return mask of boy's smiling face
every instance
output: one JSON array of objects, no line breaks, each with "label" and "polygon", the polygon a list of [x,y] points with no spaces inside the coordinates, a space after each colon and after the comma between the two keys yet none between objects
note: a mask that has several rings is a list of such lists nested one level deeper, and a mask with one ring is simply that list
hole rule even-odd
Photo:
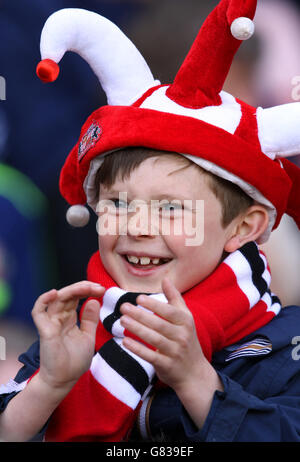
[{"label": "boy's smiling face", "polygon": [[[212,273],[220,262],[231,231],[231,225],[224,229],[221,224],[222,210],[221,204],[209,187],[207,178],[194,164],[184,168],[174,156],[163,156],[162,158],[154,157],[145,160],[123,180],[119,177],[110,188],[100,185],[100,203],[113,203],[114,213],[107,214],[99,212],[99,249],[102,261],[107,271],[120,288],[134,292],[162,292],[161,284],[163,277],[167,276],[181,293],[187,290],[203,280]],[[203,237],[197,245],[188,245],[192,225],[195,229],[196,221]],[[121,196],[127,198],[127,204],[138,202],[148,206],[129,211],[126,219],[126,203],[118,201]],[[100,225],[112,219],[118,232],[114,233],[104,233]],[[158,221],[153,222],[150,205],[160,201],[161,206]],[[170,212],[170,219],[166,218],[170,210],[167,201],[189,206],[184,213],[176,206],[175,212]],[[189,222],[189,227],[182,224],[184,219]],[[204,213],[201,212],[201,202],[204,206]],[[197,206],[198,210],[191,210]]]}]

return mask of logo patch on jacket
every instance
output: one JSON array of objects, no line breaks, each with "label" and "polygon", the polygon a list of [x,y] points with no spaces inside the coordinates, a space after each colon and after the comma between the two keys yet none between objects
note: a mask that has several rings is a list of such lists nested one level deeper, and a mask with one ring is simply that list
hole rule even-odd
[{"label": "logo patch on jacket", "polygon": [[102,133],[102,129],[101,128],[98,124],[97,122],[93,122],[90,126],[87,131],[83,136],[80,142],[78,150],[78,157],[79,163],[85,155],[96,143],[99,139]]},{"label": "logo patch on jacket", "polygon": [[226,362],[236,358],[244,357],[249,356],[257,356],[264,355],[268,354],[272,352],[272,345],[270,341],[266,338],[262,337],[258,337],[244,344],[238,344],[232,345],[225,350],[232,351],[225,360]]}]

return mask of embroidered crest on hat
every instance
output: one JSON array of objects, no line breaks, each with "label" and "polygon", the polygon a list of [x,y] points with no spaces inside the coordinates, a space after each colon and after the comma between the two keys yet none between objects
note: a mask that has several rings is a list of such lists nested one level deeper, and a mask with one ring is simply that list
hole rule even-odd
[{"label": "embroidered crest on hat", "polygon": [[99,139],[102,133],[102,129],[101,128],[97,122],[93,122],[90,126],[87,131],[83,136],[80,142],[78,150],[78,157],[79,163],[85,155],[96,143]]}]

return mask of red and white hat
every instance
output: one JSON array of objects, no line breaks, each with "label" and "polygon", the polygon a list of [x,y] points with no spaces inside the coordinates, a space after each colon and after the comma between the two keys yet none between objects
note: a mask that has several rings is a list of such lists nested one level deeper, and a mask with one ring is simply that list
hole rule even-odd
[{"label": "red and white hat", "polygon": [[60,191],[71,206],[67,214],[68,221],[75,226],[83,226],[88,222],[89,214],[86,203],[94,208],[94,177],[106,154],[127,147],[141,146],[159,150],[180,153],[207,170],[238,185],[251,197],[268,208],[271,224],[259,243],[267,241],[271,231],[277,227],[284,213],[291,215],[300,229],[300,169],[284,157],[300,154],[300,103],[292,103],[266,109],[252,107],[222,90],[227,75],[235,54],[243,40],[250,38],[254,31],[253,21],[257,0],[221,0],[205,21],[191,49],[172,84],[162,85],[154,79],[146,62],[132,42],[110,21],[96,13],[80,9],[63,9],[50,16],[46,22],[41,35],[41,60],[37,67],[37,73],[41,80],[48,82],[56,79],[59,73],[58,64],[66,51],[73,51],[79,54],[90,64],[107,96],[108,104],[94,111],[83,125],[79,139],[67,158],[60,175]]}]

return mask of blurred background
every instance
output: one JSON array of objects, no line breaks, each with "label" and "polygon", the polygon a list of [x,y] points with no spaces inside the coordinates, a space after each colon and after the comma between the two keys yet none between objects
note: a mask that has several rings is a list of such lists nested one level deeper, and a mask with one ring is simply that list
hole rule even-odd
[{"label": "blurred background", "polygon": [[[205,18],[219,1],[207,0],[29,0],[22,2],[14,0],[0,0],[0,53],[1,59],[0,76],[5,79],[5,95],[0,95],[0,334],[6,341],[6,361],[0,356],[0,383],[6,382],[20,366],[16,357],[27,349],[36,336],[30,313],[36,299],[41,293],[54,287],[58,288],[86,278],[86,265],[91,255],[97,248],[96,220],[92,215],[88,226],[81,229],[71,228],[64,218],[68,206],[59,193],[58,184],[59,173],[68,153],[77,141],[82,125],[91,112],[106,103],[105,95],[88,64],[75,54],[67,53],[61,63],[61,74],[54,84],[43,85],[35,75],[35,68],[40,59],[39,46],[40,34],[45,20],[56,10],[67,7],[85,8],[101,14],[116,23],[135,44],[147,61],[155,77],[163,83],[172,82],[194,39]],[[300,0],[260,0],[255,18],[256,34],[252,39],[243,43],[235,58],[224,89],[253,106],[267,107],[295,101],[292,96],[294,77],[300,75]],[[268,255],[273,276],[272,288],[282,300],[283,305],[300,304],[300,234],[292,220],[285,216],[280,226],[263,248]],[[291,160],[300,166],[300,157],[295,157]]]}]

